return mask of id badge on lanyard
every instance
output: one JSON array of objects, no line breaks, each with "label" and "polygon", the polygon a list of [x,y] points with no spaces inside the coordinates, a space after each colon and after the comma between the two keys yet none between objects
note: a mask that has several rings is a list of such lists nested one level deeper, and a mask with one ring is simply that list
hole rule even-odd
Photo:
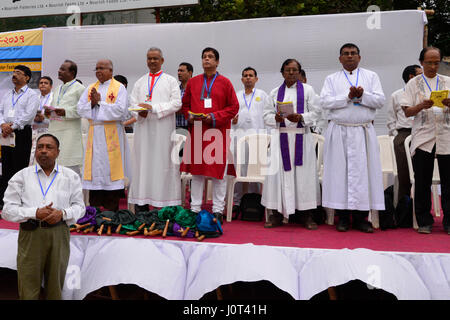
[{"label": "id badge on lanyard", "polygon": [[204,101],[204,107],[205,109],[212,108],[212,99],[210,98],[205,98]]}]

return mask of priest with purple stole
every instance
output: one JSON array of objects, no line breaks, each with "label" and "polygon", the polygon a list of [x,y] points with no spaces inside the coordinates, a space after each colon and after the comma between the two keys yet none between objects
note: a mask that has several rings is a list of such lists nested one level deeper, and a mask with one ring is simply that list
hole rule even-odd
[{"label": "priest with purple stole", "polygon": [[314,145],[314,140],[309,127],[319,120],[321,115],[318,98],[310,85],[301,83],[298,79],[301,68],[300,63],[294,59],[288,59],[282,64],[281,71],[284,81],[281,86],[271,90],[269,102],[264,109],[264,121],[266,126],[277,129],[272,131],[270,159],[271,165],[277,164],[274,172],[269,172],[266,176],[261,203],[271,212],[269,220],[264,226],[269,228],[283,225],[283,218],[286,218],[300,210],[301,221],[307,229],[312,230],[317,229],[317,225],[312,218],[312,212],[320,203],[320,191],[316,165],[317,161]]}]

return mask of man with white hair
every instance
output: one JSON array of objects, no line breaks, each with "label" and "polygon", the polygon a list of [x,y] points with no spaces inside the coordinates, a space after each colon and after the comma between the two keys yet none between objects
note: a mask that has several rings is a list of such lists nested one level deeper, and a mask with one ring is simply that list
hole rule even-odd
[{"label": "man with white hair", "polygon": [[152,46],[147,53],[147,65],[150,72],[145,74],[135,83],[130,99],[131,109],[143,109],[137,111],[134,133],[133,154],[134,154],[133,173],[134,178],[130,186],[128,201],[136,205],[136,211],[148,211],[148,205],[159,208],[167,206],[181,205],[181,197],[179,165],[170,159],[174,143],[171,139],[171,135],[175,132],[175,114],[181,107],[181,98],[179,86],[176,79],[161,70],[164,59],[161,49]]}]

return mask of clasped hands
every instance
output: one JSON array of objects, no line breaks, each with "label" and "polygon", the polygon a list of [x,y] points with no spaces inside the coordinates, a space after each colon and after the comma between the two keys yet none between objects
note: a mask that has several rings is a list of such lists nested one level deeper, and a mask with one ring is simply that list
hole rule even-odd
[{"label": "clasped hands", "polygon": [[2,137],[5,138],[6,138],[13,133],[14,130],[12,128],[12,123],[3,123],[1,126],[2,133]]},{"label": "clasped hands", "polygon": [[348,96],[349,99],[352,100],[355,98],[361,98],[364,92],[364,90],[361,86],[355,87],[356,86],[351,86],[350,89]]},{"label": "clasped hands", "polygon": [[53,204],[53,202],[48,205],[42,208],[38,208],[36,211],[36,219],[47,222],[47,223],[51,224],[55,224],[61,221],[63,217],[63,213],[62,210],[58,210],[54,208],[52,208]]},{"label": "clasped hands", "polygon": [[[427,99],[418,105],[422,108],[420,109],[428,109],[432,107],[434,105],[434,101],[429,99]],[[446,106],[448,108],[450,108],[450,98],[447,98],[442,100],[442,104]]]},{"label": "clasped hands", "polygon": [[53,109],[53,110],[46,107],[44,107],[44,114],[46,118],[50,118],[52,110],[53,111],[54,111],[56,115],[61,116],[66,116],[65,109],[61,108],[57,108]]},{"label": "clasped hands", "polygon": [[[291,122],[297,123],[302,121],[303,119],[303,118],[302,114],[294,113],[290,114],[286,117],[286,120],[287,119]],[[285,118],[284,118],[279,111],[275,115],[275,121],[278,122],[283,122]]]}]

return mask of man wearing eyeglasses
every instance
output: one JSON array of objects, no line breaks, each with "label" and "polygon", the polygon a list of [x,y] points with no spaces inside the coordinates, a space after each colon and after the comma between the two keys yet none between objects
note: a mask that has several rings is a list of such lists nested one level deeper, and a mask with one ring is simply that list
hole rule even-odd
[{"label": "man wearing eyeglasses", "polygon": [[339,60],[343,68],[327,77],[322,88],[320,99],[322,108],[327,110],[330,122],[325,134],[324,153],[323,197],[321,204],[325,207],[336,209],[339,219],[336,230],[344,232],[349,229],[351,215],[353,228],[368,233],[374,232],[370,222],[366,221],[369,210],[385,210],[381,164],[378,143],[373,123],[377,109],[381,109],[386,101],[378,75],[372,71],[358,67],[361,58],[359,49],[355,44],[347,43],[341,47]]},{"label": "man wearing eyeglasses", "polygon": [[87,142],[85,148],[84,166],[82,172],[82,181],[83,189],[89,190],[89,202],[91,206],[103,207],[110,211],[117,211],[119,207],[119,201],[124,191],[126,176],[131,181],[130,152],[122,122],[128,118],[127,92],[123,84],[113,78],[113,66],[112,61],[104,59],[97,62],[95,72],[98,81],[90,85],[83,93],[78,103],[77,110],[80,116],[89,120],[89,128]]},{"label": "man wearing eyeglasses", "polygon": [[3,197],[9,181],[12,176],[19,171],[29,165],[32,143],[32,130],[31,126],[39,106],[39,98],[37,93],[27,86],[30,81],[32,76],[31,70],[26,66],[22,65],[17,65],[14,69],[12,77],[12,81],[14,88],[8,91],[3,97],[0,103],[0,122],[2,137],[5,139],[10,139],[9,142],[5,141],[1,146],[2,172],[0,187],[0,206],[3,207]]},{"label": "man wearing eyeglasses", "polygon": [[431,206],[430,189],[432,182],[435,158],[437,158],[442,192],[443,223],[444,231],[450,235],[450,102],[448,93],[443,95],[443,99],[439,101],[438,97],[433,97],[432,94],[450,89],[450,77],[438,74],[439,66],[442,59],[441,51],[434,47],[427,47],[420,52],[419,60],[423,68],[423,74],[416,76],[407,83],[403,97],[400,102],[407,117],[414,116],[410,149],[413,163],[415,182],[414,204],[419,233],[427,234],[431,233],[434,220],[430,212]]}]

